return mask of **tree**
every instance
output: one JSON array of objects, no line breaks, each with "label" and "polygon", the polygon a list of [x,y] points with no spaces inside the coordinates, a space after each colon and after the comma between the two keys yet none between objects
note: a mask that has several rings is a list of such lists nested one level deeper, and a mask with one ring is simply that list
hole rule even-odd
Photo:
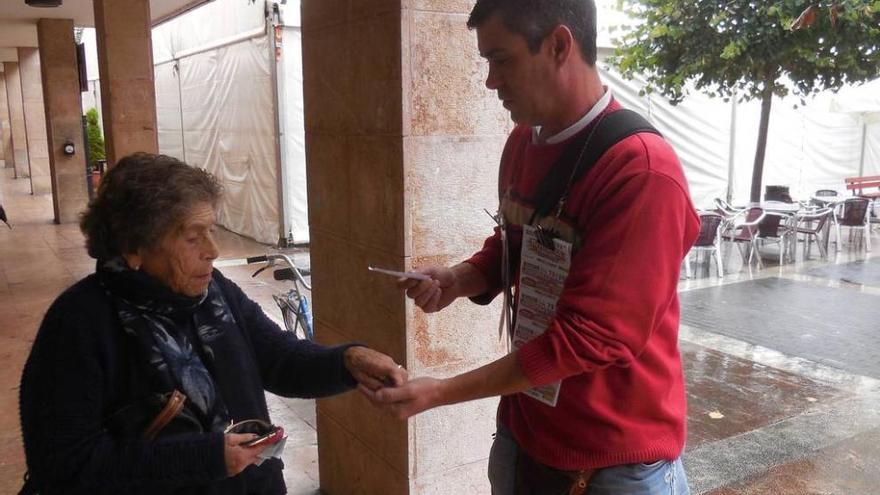
[{"label": "tree", "polygon": [[838,90],[845,84],[865,82],[880,75],[880,0],[807,1],[803,0],[618,0],[618,7],[642,22],[627,31],[619,41],[619,47],[610,60],[627,78],[639,73],[648,79],[647,92],[657,91],[676,105],[685,97],[688,83],[708,95],[743,101],[759,99],[762,103],[758,143],[755,157],[750,200],[759,202],[770,115],[773,97],[794,94],[806,105],[806,97],[827,89]]},{"label": "tree", "polygon": [[86,116],[87,137],[89,149],[89,155],[91,162],[89,165],[92,171],[97,169],[96,164],[97,160],[102,160],[106,158],[105,149],[105,145],[101,130],[99,126],[97,109],[92,108],[87,111]]}]

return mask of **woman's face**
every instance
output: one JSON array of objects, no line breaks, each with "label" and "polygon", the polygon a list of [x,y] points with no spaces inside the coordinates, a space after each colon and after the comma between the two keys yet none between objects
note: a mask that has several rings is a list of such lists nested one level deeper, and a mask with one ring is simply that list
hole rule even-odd
[{"label": "woman's face", "polygon": [[[138,255],[140,269],[162,282],[175,292],[192,297],[199,296],[206,291],[212,276],[213,262],[218,256],[219,252],[213,237],[215,229],[215,214],[213,206],[209,203],[199,203],[194,206],[179,224],[166,234],[156,247],[142,250]],[[131,266],[132,259],[128,259]]]}]

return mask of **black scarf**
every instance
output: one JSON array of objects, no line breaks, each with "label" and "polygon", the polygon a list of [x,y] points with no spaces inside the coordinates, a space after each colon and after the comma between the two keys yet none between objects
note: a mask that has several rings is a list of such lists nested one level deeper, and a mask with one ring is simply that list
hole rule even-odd
[{"label": "black scarf", "polygon": [[198,297],[191,297],[176,293],[154,278],[142,272],[130,269],[122,257],[98,262],[97,269],[102,284],[113,301],[124,330],[133,340],[143,362],[148,368],[152,383],[157,392],[169,392],[177,388],[187,396],[189,405],[203,417],[206,428],[221,432],[228,422],[229,415],[209,369],[215,367],[212,343],[237,325],[216,283],[212,280],[206,292]]}]

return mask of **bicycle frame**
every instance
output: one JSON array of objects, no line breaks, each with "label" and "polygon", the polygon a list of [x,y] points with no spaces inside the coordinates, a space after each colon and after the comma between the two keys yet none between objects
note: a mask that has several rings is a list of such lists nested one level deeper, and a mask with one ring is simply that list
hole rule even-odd
[{"label": "bicycle frame", "polygon": [[[267,263],[254,273],[254,277],[266,269],[272,267],[282,265],[287,266],[275,271],[275,280],[290,280],[295,285],[289,291],[277,294],[273,294],[273,298],[281,311],[284,323],[287,330],[292,332],[296,335],[300,326],[302,326],[304,337],[310,340],[314,340],[314,334],[312,314],[308,301],[302,293],[300,286],[311,292],[311,286],[305,279],[290,257],[284,254],[274,253],[246,259],[249,264],[262,262]],[[292,274],[292,278],[283,272],[284,268]],[[283,275],[280,279],[278,275],[280,271]]]}]

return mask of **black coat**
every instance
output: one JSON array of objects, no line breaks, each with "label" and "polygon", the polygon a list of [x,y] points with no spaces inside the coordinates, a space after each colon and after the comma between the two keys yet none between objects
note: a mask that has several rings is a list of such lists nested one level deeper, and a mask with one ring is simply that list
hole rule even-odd
[{"label": "black coat", "polygon": [[[106,417],[156,391],[151,390],[146,370],[138,369],[129,337],[124,333],[111,300],[93,273],[66,291],[51,305],[38,332],[23,374],[20,393],[22,430],[29,473],[39,493],[104,494],[251,494],[272,495],[285,493],[281,460],[271,459],[232,478],[226,478],[223,435],[219,432],[162,436],[151,442],[135,439],[114,438],[105,428]],[[286,397],[324,397],[349,390],[356,384],[344,366],[343,353],[348,346],[329,348],[295,338],[292,333],[281,330],[239,287],[215,270],[214,275],[241,331],[224,333],[222,345],[213,345],[217,363],[238,371],[234,373],[214,373],[215,382],[232,417],[238,420],[257,418],[269,420],[264,390]],[[217,380],[219,374],[228,378]]]}]

